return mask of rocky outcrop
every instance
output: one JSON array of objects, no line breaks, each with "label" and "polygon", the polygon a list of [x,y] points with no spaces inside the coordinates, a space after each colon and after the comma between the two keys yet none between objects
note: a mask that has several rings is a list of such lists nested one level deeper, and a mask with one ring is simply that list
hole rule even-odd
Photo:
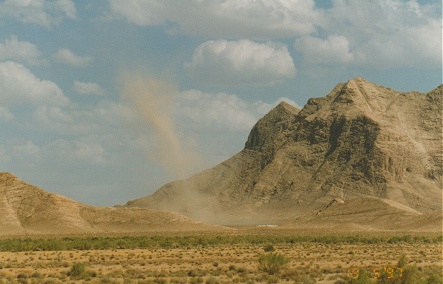
[{"label": "rocky outcrop", "polygon": [[0,235],[41,234],[64,234],[83,233],[160,231],[169,230],[175,231],[202,230],[223,230],[223,228],[204,224],[172,212],[163,212],[155,210],[136,208],[108,207],[95,207],[82,204],[70,199],[56,194],[50,193],[22,181],[10,173],[0,173],[0,215]]},{"label": "rocky outcrop", "polygon": [[[144,207],[171,210],[201,220],[227,224],[295,223],[301,220],[312,220],[320,210],[329,211],[338,206],[352,212],[349,208],[356,206],[355,210],[359,210],[357,200],[380,200],[377,206],[387,206],[399,214],[415,212],[422,214],[434,214],[441,211],[442,193],[442,85],[427,94],[415,92],[399,92],[357,78],[345,83],[339,83],[326,97],[310,99],[301,111],[285,103],[280,104],[258,122],[252,129],[243,150],[225,162],[185,180],[169,183],[150,196],[128,202],[128,206]],[[323,209],[334,200],[342,200],[345,205],[338,203]]]}]

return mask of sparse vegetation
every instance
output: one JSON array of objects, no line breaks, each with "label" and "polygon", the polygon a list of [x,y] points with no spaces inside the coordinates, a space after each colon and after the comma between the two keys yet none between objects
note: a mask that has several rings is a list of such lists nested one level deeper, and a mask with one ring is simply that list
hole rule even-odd
[{"label": "sparse vegetation", "polygon": [[86,265],[83,263],[76,263],[74,264],[73,264],[70,270],[67,274],[67,276],[71,277],[73,279],[85,279],[96,276],[96,273],[92,271],[90,271],[86,269]]},{"label": "sparse vegetation", "polygon": [[427,284],[434,283],[443,284],[441,265],[440,266],[434,265],[423,267],[417,267],[416,263],[407,265],[408,260],[406,255],[402,255],[398,261],[397,267],[393,268],[388,268],[378,271],[376,269],[374,273],[370,273],[365,269],[358,270],[358,273],[347,274],[347,280],[337,280],[335,284],[413,284]]},{"label": "sparse vegetation", "polygon": [[265,252],[271,252],[275,250],[274,246],[271,244],[269,244],[265,246],[264,249]]},{"label": "sparse vegetation", "polygon": [[259,261],[259,265],[258,267],[260,271],[263,271],[271,275],[273,275],[279,273],[289,261],[286,257],[280,254],[276,253],[271,253],[267,254],[264,254],[259,256],[258,263]]},{"label": "sparse vegetation", "polygon": [[[324,280],[340,283],[394,283],[398,284],[417,283],[441,283],[441,250],[442,244],[435,235],[411,235],[411,238],[397,238],[394,243],[391,236],[370,235],[362,236],[320,235],[312,236],[280,234],[252,234],[212,235],[208,234],[182,235],[169,234],[148,236],[97,237],[37,238],[6,239],[0,240],[3,250],[0,254],[0,283],[74,283],[78,282],[93,283],[208,283],[320,283]],[[393,279],[382,270],[387,267],[395,272]],[[398,268],[402,268],[402,277],[398,273]],[[51,246],[55,250],[45,250]],[[397,254],[406,251],[407,255]],[[45,246],[51,242],[55,242],[50,246]],[[376,279],[376,272],[381,274]],[[85,248],[101,248],[95,250]],[[12,250],[6,251],[6,246]]]},{"label": "sparse vegetation", "polygon": [[267,252],[273,251],[274,246],[278,244],[314,243],[325,244],[396,244],[405,243],[412,244],[421,243],[428,244],[443,243],[442,235],[432,236],[415,236],[407,235],[391,237],[352,235],[325,235],[319,236],[303,235],[299,236],[287,235],[227,235],[223,236],[217,235],[196,236],[192,235],[190,236],[135,236],[113,237],[88,237],[82,238],[78,237],[52,238],[20,238],[0,239],[0,251],[13,251],[17,252],[26,251],[59,251],[82,250],[132,249],[167,248],[201,247],[210,246],[221,246],[247,243],[257,245],[265,245],[263,249]]}]

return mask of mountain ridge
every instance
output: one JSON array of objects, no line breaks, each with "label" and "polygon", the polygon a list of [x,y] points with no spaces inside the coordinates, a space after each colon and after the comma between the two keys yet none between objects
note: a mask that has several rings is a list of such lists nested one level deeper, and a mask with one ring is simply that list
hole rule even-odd
[{"label": "mountain ridge", "polygon": [[197,231],[216,230],[221,231],[227,229],[220,226],[215,226],[195,221],[187,217],[171,212],[163,212],[151,209],[112,207],[95,207],[79,203],[69,198],[57,194],[51,193],[22,181],[10,173],[0,172],[0,213],[2,217],[0,221],[0,235],[58,234],[97,233],[165,231]]},{"label": "mountain ridge", "polygon": [[426,215],[441,211],[441,199],[442,162],[441,143],[442,85],[425,94],[417,92],[400,92],[371,83],[361,78],[356,78],[344,83],[339,83],[326,97],[309,99],[306,105],[300,110],[285,103],[279,104],[254,125],[245,144],[245,148],[231,158],[212,168],[184,180],[168,183],[152,195],[128,202],[126,206],[135,206],[171,210],[201,220],[220,224],[233,223],[257,224],[263,222],[292,223],[296,220],[309,220],[334,200],[341,200],[344,204],[331,205],[326,211],[338,206],[344,208],[354,199],[377,199],[367,203],[396,213],[417,212]]},{"label": "mountain ridge", "polygon": [[427,93],[397,91],[371,83],[361,78],[356,78],[344,83],[339,83],[324,97],[310,99],[301,110],[282,101],[253,126],[241,151],[225,161],[188,178],[171,182],[163,186],[152,195],[129,201],[125,206],[97,207],[82,204],[63,196],[48,192],[22,181],[10,173],[0,173],[0,235],[101,233],[163,231],[222,231],[228,229],[219,225],[253,225],[272,224],[294,228],[347,228],[353,230],[393,230],[442,231],[442,177],[443,173],[442,130],[443,84]]}]

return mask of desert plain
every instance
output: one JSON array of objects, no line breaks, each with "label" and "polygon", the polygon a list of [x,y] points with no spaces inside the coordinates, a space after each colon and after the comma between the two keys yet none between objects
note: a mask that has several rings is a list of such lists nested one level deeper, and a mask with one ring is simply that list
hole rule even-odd
[{"label": "desert plain", "polygon": [[[442,234],[426,232],[417,233],[399,232],[356,232],[350,233],[313,230],[300,230],[273,228],[256,228],[250,227],[221,232],[165,232],[124,235],[123,234],[84,236],[79,235],[63,236],[3,237],[0,241],[0,283],[326,283],[441,283],[442,257]],[[277,271],[267,270],[260,266],[259,257],[272,254],[281,256],[286,260]]]}]

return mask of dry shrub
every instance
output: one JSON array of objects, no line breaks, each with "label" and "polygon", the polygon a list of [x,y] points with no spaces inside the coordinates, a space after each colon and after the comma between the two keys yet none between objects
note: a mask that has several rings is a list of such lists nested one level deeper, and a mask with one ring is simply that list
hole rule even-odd
[{"label": "dry shrub", "polygon": [[259,264],[258,269],[267,273],[271,275],[273,275],[279,273],[281,269],[283,269],[289,261],[286,257],[280,254],[274,253],[270,253],[268,254],[264,254],[259,256],[259,260],[258,258]]},{"label": "dry shrub", "polygon": [[88,271],[84,263],[75,263],[67,274],[69,276],[73,279],[85,279],[96,276],[96,273],[92,271]]}]

